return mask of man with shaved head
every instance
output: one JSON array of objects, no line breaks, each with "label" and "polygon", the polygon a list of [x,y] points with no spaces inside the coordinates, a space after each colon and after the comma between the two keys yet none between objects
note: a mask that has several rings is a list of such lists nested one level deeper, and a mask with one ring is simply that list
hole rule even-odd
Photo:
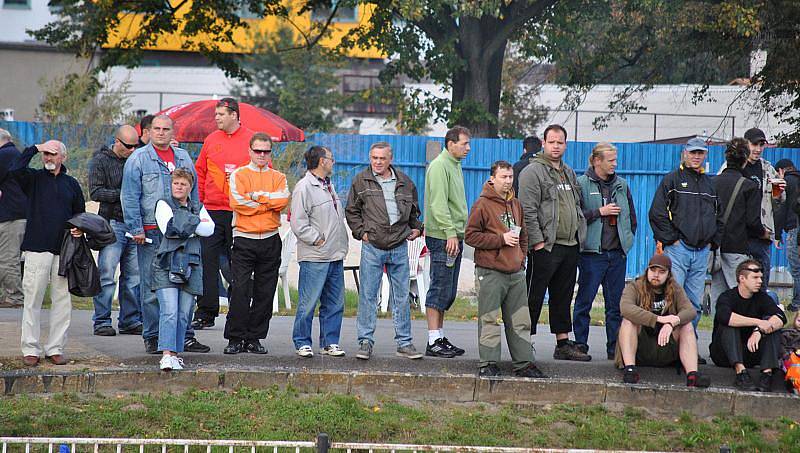
[{"label": "man with shaved head", "polygon": [[[68,363],[63,354],[71,315],[71,300],[67,278],[59,275],[59,257],[61,245],[68,230],[67,221],[75,215],[85,211],[85,203],[81,188],[77,180],[67,174],[67,169],[63,164],[67,156],[66,146],[58,140],[50,140],[44,143],[26,148],[13,165],[9,172],[17,181],[28,198],[26,228],[21,246],[25,259],[24,275],[22,282],[24,297],[21,332],[21,345],[24,366],[36,366],[39,362],[41,353],[56,366]],[[44,296],[49,283],[51,304],[47,342],[43,347],[40,343],[40,315]],[[31,159],[39,152],[45,168],[36,170],[28,167]],[[77,237],[83,234],[80,230],[73,228],[68,232]]]},{"label": "man with shaved head", "polygon": [[141,308],[139,298],[139,275],[136,250],[136,245],[131,238],[126,237],[128,230],[125,224],[120,197],[124,166],[127,159],[138,146],[138,133],[131,125],[123,125],[117,129],[112,146],[104,146],[96,152],[89,163],[89,195],[92,200],[99,202],[98,214],[109,221],[116,238],[116,242],[100,250],[98,257],[98,266],[100,273],[101,292],[94,298],[93,334],[103,336],[115,336],[116,332],[112,324],[111,315],[112,302],[116,287],[115,277],[117,266],[120,267],[118,302],[120,307],[117,324],[120,334],[141,335],[142,329]]}]

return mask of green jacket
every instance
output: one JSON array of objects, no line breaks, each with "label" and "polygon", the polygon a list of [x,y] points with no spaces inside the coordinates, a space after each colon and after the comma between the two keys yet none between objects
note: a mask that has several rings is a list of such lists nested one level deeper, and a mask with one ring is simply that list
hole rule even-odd
[{"label": "green jacket", "polygon": [[[519,193],[518,197],[523,207],[525,223],[528,233],[528,247],[530,251],[536,243],[544,242],[546,251],[551,251],[556,241],[556,230],[558,223],[558,195],[557,190],[558,172],[540,153],[520,174]],[[579,243],[583,243],[586,232],[586,223],[580,205],[579,188],[574,170],[561,161],[562,169],[566,175],[569,187],[574,197],[578,221],[576,238]]]},{"label": "green jacket", "polygon": [[428,166],[426,173],[425,188],[424,220],[426,236],[444,240],[450,237],[457,237],[463,240],[467,218],[467,206],[461,161],[452,156],[444,149]]},{"label": "green jacket", "polygon": [[[617,232],[620,244],[625,254],[633,247],[635,228],[632,224],[631,207],[629,203],[627,182],[623,178],[616,176],[611,184],[611,201],[618,205],[621,211],[617,218]],[[599,181],[594,173],[587,170],[587,174],[580,176],[577,180],[581,188],[581,196],[583,212],[598,210],[603,206],[603,199]],[[592,222],[587,221],[587,230],[585,239],[581,243],[581,252],[588,253],[602,253],[603,218],[595,218]],[[587,219],[589,214],[584,214]]]}]

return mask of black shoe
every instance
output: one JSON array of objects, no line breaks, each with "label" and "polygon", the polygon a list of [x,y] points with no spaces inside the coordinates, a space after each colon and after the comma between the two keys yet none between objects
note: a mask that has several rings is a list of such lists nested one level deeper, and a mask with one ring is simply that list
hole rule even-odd
[{"label": "black shoe", "polygon": [[547,376],[543,373],[531,362],[529,365],[522,369],[514,371],[514,376],[524,378],[547,378]]},{"label": "black shoe", "polygon": [[116,333],[115,329],[111,326],[100,326],[94,330],[94,335],[99,336],[114,336],[117,334]]},{"label": "black shoe", "polygon": [[155,337],[154,338],[144,339],[145,348],[145,352],[148,354],[156,354],[159,352],[158,347],[158,339],[159,338]]},{"label": "black shoe", "polygon": [[755,391],[756,387],[749,374],[747,370],[744,370],[740,373],[736,374],[734,385],[738,390],[747,391]]},{"label": "black shoe", "polygon": [[201,344],[196,338],[185,339],[184,346],[184,352],[202,353],[206,353],[210,352],[211,348],[209,346]]},{"label": "black shoe", "polygon": [[228,345],[224,348],[223,353],[232,355],[247,352],[247,346],[243,340],[229,340]]},{"label": "black shoe", "polygon": [[624,368],[623,375],[623,383],[630,384],[636,384],[639,382],[640,378],[639,374],[635,366],[629,365]]},{"label": "black shoe", "polygon": [[500,371],[496,364],[490,364],[486,366],[479,369],[479,377],[487,378],[496,377],[500,376]]},{"label": "black shoe", "polygon": [[705,365],[707,364],[707,360],[706,359],[699,355],[698,356],[698,365]]},{"label": "black shoe", "polygon": [[607,352],[607,359],[611,361],[614,361],[616,358],[615,352]]},{"label": "black shoe", "polygon": [[576,348],[581,352],[585,354],[588,354],[589,347],[588,344],[574,343],[573,343]]},{"label": "black shoe", "polygon": [[465,350],[454,345],[445,337],[442,338],[442,339],[447,347],[453,352],[455,356],[460,356],[464,354]]},{"label": "black shoe", "polygon": [[710,385],[710,378],[701,374],[701,373],[695,371],[687,374],[686,383],[687,387],[708,388]]},{"label": "black shoe", "polygon": [[429,344],[427,346],[425,355],[427,356],[445,358],[452,358],[456,356],[455,352],[447,346],[448,345],[444,342],[444,338],[440,338],[435,341],[433,345]]},{"label": "black shoe", "polygon": [[773,372],[767,373],[761,372],[759,378],[758,387],[757,385],[757,390],[761,392],[771,392],[772,388]]},{"label": "black shoe", "polygon": [[800,304],[791,303],[787,306],[787,310],[791,312],[795,312],[800,311]]},{"label": "black shoe", "polygon": [[245,352],[256,354],[267,354],[268,352],[266,348],[261,344],[259,340],[255,339],[256,340],[249,340],[245,342]]},{"label": "black shoe", "polygon": [[119,334],[122,335],[141,335],[143,331],[143,326],[144,325],[140,324],[138,326],[128,329],[119,329]]},{"label": "black shoe", "polygon": [[208,319],[199,318],[197,318],[192,322],[191,327],[196,330],[202,330],[206,328],[214,327],[215,323],[214,324],[214,319],[206,320]]},{"label": "black shoe", "polygon": [[552,357],[556,360],[564,360],[588,362],[592,360],[591,356],[579,350],[576,344],[572,342],[568,342],[560,346],[556,346]]}]

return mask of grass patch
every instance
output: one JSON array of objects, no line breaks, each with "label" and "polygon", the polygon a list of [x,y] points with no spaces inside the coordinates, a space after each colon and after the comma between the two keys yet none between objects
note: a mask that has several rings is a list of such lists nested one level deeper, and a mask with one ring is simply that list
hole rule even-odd
[{"label": "grass patch", "polygon": [[59,394],[51,397],[14,396],[0,400],[0,432],[7,436],[171,438],[281,440],[311,440],[320,432],[327,432],[334,441],[604,449],[719,451],[720,445],[729,445],[735,451],[797,451],[800,440],[800,426],[785,417],[764,421],[743,417],[724,417],[699,419],[686,415],[659,419],[634,409],[615,414],[599,406],[560,405],[544,407],[515,405],[455,404],[418,404],[411,407],[392,401],[367,404],[354,397],[333,394],[302,396],[291,390],[257,390],[242,388],[234,392],[196,391],[178,394],[100,396],[96,395]]}]

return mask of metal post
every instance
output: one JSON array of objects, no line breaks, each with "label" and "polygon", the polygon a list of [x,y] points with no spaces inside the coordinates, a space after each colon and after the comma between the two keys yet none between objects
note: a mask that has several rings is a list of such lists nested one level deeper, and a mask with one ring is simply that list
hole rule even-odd
[{"label": "metal post", "polygon": [[574,136],[573,140],[576,141],[578,140],[578,113],[579,113],[576,109],[575,114],[575,119],[574,132]]},{"label": "metal post", "polygon": [[732,118],[732,133],[731,138],[733,138],[736,136],[735,133],[735,122],[736,118],[734,115]]},{"label": "metal post", "polygon": [[159,111],[163,110],[163,92],[159,92]]},{"label": "metal post", "polygon": [[318,433],[316,441],[316,445],[317,453],[328,453],[330,445],[329,436],[325,433]]},{"label": "metal post", "polygon": [[653,114],[653,141],[656,141],[657,139],[657,114]]}]

